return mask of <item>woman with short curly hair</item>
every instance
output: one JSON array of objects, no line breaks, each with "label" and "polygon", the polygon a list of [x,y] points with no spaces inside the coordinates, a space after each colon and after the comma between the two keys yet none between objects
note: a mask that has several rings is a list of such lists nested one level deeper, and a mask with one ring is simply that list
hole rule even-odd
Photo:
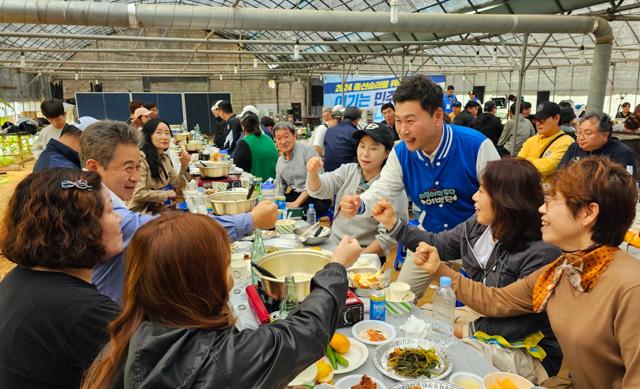
[{"label": "woman with short curly hair", "polygon": [[2,254],[17,265],[0,284],[0,388],[70,388],[79,386],[81,377],[107,339],[107,326],[119,309],[113,301],[98,292],[91,282],[92,268],[123,250],[119,215],[113,211],[108,191],[103,188],[99,174],[68,168],[54,168],[27,176],[17,187],[9,203],[1,228],[0,247]]}]

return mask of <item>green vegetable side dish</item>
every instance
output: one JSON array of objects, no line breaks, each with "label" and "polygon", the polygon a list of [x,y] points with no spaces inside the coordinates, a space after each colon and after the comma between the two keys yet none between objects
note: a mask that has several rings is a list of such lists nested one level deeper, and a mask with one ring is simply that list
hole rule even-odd
[{"label": "green vegetable side dish", "polygon": [[435,349],[425,349],[420,347],[418,348],[395,348],[390,354],[386,364],[391,368],[399,375],[412,378],[417,378],[421,376],[431,377],[433,373],[433,369],[437,367],[441,360],[437,355]]},{"label": "green vegetable side dish", "polygon": [[349,366],[349,362],[344,357],[334,350],[331,346],[327,346],[327,350],[326,355],[333,369],[335,370],[339,367],[337,366],[339,365],[345,368]]},{"label": "green vegetable side dish", "polygon": [[349,366],[349,362],[341,355],[334,350],[335,355],[337,363],[345,368]]},{"label": "green vegetable side dish", "polygon": [[337,363],[335,351],[329,346],[327,346],[327,355],[326,355],[329,360],[333,370],[336,370],[337,368]]}]

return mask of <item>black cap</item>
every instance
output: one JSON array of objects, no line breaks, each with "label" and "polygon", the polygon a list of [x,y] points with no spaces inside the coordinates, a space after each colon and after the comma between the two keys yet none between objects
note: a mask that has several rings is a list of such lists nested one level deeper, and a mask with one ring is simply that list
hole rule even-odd
[{"label": "black cap", "polygon": [[452,106],[457,107],[462,107],[462,103],[458,101],[457,101],[453,103]]},{"label": "black cap", "polygon": [[469,100],[465,105],[464,109],[465,108],[466,109],[474,107],[480,107],[480,104],[474,100]]},{"label": "black cap", "polygon": [[535,115],[535,120],[543,120],[549,117],[553,117],[560,114],[561,110],[559,105],[553,102],[548,101],[538,105]]},{"label": "black cap", "polygon": [[364,129],[355,131],[352,136],[358,142],[363,136],[368,135],[376,142],[384,145],[386,149],[392,149],[394,145],[394,138],[392,132],[393,130],[389,128],[386,124],[382,123],[369,123]]}]

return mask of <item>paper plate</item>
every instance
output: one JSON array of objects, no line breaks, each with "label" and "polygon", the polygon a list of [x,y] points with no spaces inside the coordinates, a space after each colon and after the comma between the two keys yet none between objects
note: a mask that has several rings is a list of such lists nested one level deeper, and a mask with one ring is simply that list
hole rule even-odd
[{"label": "paper plate", "polygon": [[[345,367],[338,365],[338,369],[334,369],[334,374],[342,374],[350,372],[356,370],[366,362],[369,356],[369,351],[366,345],[355,339],[348,336],[351,346],[348,352],[344,354],[339,354],[349,362],[349,366]],[[324,359],[328,362],[330,361],[325,355]]]},{"label": "paper plate", "polygon": [[[356,385],[360,382],[363,375],[361,374],[357,374],[353,375],[350,375],[342,378],[335,383],[334,385],[340,389],[351,389],[351,387]],[[369,376],[377,386],[376,389],[387,389],[387,387],[379,380],[374,377]]]}]

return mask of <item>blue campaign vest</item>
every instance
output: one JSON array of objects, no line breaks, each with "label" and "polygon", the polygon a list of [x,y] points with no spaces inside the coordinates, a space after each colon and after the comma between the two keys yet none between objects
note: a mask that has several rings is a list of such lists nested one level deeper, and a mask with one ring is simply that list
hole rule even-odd
[{"label": "blue campaign vest", "polygon": [[404,142],[400,142],[394,149],[402,169],[403,180],[406,192],[416,206],[420,208],[422,212],[420,220],[425,230],[431,232],[439,232],[450,229],[464,221],[474,214],[473,194],[478,190],[479,184],[478,174],[476,168],[477,157],[480,146],[487,138],[477,131],[465,127],[445,124],[443,130],[443,137],[439,148],[433,162],[421,151],[409,151]]}]

